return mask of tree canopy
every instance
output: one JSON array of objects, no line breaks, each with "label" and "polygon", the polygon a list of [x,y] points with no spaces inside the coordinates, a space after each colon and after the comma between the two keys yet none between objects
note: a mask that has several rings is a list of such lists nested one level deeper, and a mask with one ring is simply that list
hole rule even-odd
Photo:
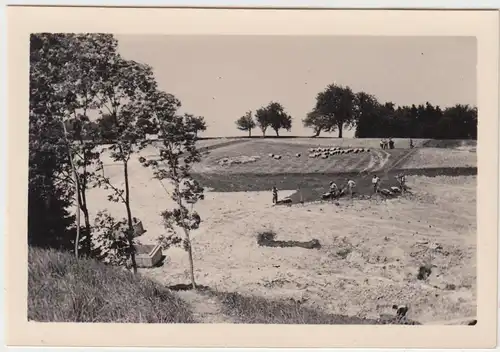
[{"label": "tree canopy", "polygon": [[313,110],[313,116],[321,117],[314,120],[323,128],[321,129],[329,132],[337,130],[339,138],[342,138],[344,128],[350,127],[354,125],[355,96],[350,87],[346,86],[346,87],[334,84],[330,84],[325,89],[325,90],[317,94],[315,106]]},{"label": "tree canopy", "polygon": [[344,87],[332,84],[317,95],[315,105],[303,121],[304,126],[313,129],[315,137],[322,132],[330,132],[338,130],[338,136],[342,137],[342,129],[355,127],[355,136],[359,138],[383,138],[388,137],[417,138],[454,139],[477,139],[477,108],[459,104],[443,109],[428,102],[424,104],[404,106],[397,106],[391,102],[379,102],[376,97],[365,92],[354,93],[349,87]]},{"label": "tree canopy", "polygon": [[284,129],[290,132],[292,125],[292,117],[288,114],[286,112],[284,108],[280,103],[276,102],[270,102],[267,106],[259,108],[256,112],[256,117],[257,123],[262,131],[264,136],[266,131],[269,127],[273,129],[279,138],[279,130]]},{"label": "tree canopy", "polygon": [[207,127],[204,117],[200,116],[195,116],[191,114],[187,114],[185,117],[186,123],[187,124],[189,125],[189,129],[195,134],[195,137],[197,137],[199,132],[203,132],[206,131]]},{"label": "tree canopy", "polygon": [[256,124],[254,120],[253,121],[252,113],[251,111],[247,111],[246,113],[237,120],[235,122],[238,129],[242,131],[248,131],[249,135],[250,138],[251,136],[251,132],[256,126]]},{"label": "tree canopy", "polygon": [[[204,117],[187,114],[179,117],[176,113],[181,104],[173,95],[159,91],[151,66],[122,58],[117,51],[117,40],[110,34],[57,34],[43,33],[32,35],[30,39],[30,89],[29,140],[30,155],[29,166],[28,239],[31,245],[79,251],[80,241],[78,235],[80,226],[72,212],[79,215],[81,210],[85,216],[86,254],[117,264],[130,260],[135,271],[134,253],[135,249],[133,203],[130,197],[129,160],[140,150],[152,143],[145,135],[158,133],[165,139],[163,149],[157,150],[162,156],[171,145],[182,146],[184,152],[175,156],[179,162],[164,169],[178,175],[184,175],[188,170],[186,166],[198,161],[198,153],[195,147],[198,132],[206,130]],[[86,191],[91,187],[101,187],[109,191],[108,201],[123,203],[125,218],[117,221],[108,214],[101,212],[94,225],[90,225],[88,208],[102,205],[89,204],[86,199]],[[115,183],[106,174],[98,144],[107,143],[107,151],[113,161],[121,166],[123,179]],[[193,199],[188,193],[182,195],[188,204]],[[201,187],[194,187],[191,192],[202,192]],[[98,241],[91,242],[91,233]]]},{"label": "tree canopy", "polygon": [[359,138],[384,138],[388,137],[413,138],[450,139],[477,139],[477,108],[460,104],[443,109],[438,106],[434,106],[428,102],[425,104],[406,106],[396,106],[391,102],[383,104],[377,103],[368,110],[364,110],[356,119],[356,127],[355,136]]}]

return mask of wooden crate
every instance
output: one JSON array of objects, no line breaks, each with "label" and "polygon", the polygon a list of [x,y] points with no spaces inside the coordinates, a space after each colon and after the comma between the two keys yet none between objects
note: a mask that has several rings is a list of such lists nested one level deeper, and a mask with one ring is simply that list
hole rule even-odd
[{"label": "wooden crate", "polygon": [[136,221],[133,226],[134,230],[134,237],[138,237],[145,233],[146,231],[143,226],[142,221]]},{"label": "wooden crate", "polygon": [[148,268],[153,267],[161,261],[162,257],[162,251],[160,245],[136,245],[136,262],[138,267]]}]

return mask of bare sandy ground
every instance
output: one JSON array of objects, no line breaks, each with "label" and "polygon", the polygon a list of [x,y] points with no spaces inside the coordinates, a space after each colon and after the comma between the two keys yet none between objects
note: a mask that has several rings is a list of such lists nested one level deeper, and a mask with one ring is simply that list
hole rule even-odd
[{"label": "bare sandy ground", "polygon": [[[418,195],[418,199],[397,199],[386,201],[342,201],[339,206],[332,204],[312,204],[288,207],[272,207],[269,192],[207,193],[206,199],[197,206],[203,218],[202,227],[193,233],[194,256],[198,283],[223,291],[233,291],[273,298],[292,298],[305,300],[307,305],[330,312],[376,318],[381,314],[392,314],[391,304],[410,304],[410,317],[421,322],[453,319],[475,315],[476,295],[476,227],[475,212],[476,176],[458,177],[410,177],[408,183]],[[158,235],[164,232],[159,213],[171,204],[161,188],[144,178],[144,184],[132,185],[132,201],[134,205],[134,215],[142,220],[148,232],[139,239],[144,243],[152,243]],[[141,269],[144,275],[168,285],[188,282],[188,263],[186,253],[176,248],[166,251],[167,259],[163,266],[155,269]],[[303,240],[318,239],[323,247],[319,250],[298,248],[270,248],[257,246],[256,235],[263,230],[274,230],[279,240]],[[416,279],[419,265],[434,264],[431,276],[425,282]],[[124,215],[123,206],[117,204],[110,207],[108,202],[101,204],[117,215]],[[102,190],[93,193],[91,201],[96,202],[103,198]],[[293,193],[280,191],[281,198]]]},{"label": "bare sandy ground", "polygon": [[[206,199],[196,206],[204,220],[199,230],[192,232],[197,282],[218,290],[283,299],[291,298],[304,300],[306,305],[329,312],[377,319],[382,314],[393,314],[391,306],[395,304],[410,304],[409,318],[425,323],[474,316],[476,309],[476,176],[434,177],[413,176],[408,178],[408,184],[417,197],[388,200],[342,200],[338,206],[330,203],[298,205],[290,207],[272,207],[270,192],[206,192]],[[130,166],[132,215],[141,219],[147,232],[138,239],[144,243],[154,243],[157,237],[165,232],[160,214],[164,210],[172,207],[173,203],[159,182],[151,179],[151,171],[144,168],[133,158]],[[141,270],[143,274],[166,285],[188,283],[188,263],[186,254],[182,249],[174,248],[165,252],[167,259],[163,267]],[[256,235],[263,230],[275,230],[278,240],[306,241],[317,238],[323,247],[318,249],[258,247]],[[88,197],[92,218],[99,209],[105,209],[118,218],[126,217],[123,204],[107,202],[106,190],[92,189]],[[106,174],[116,186],[123,185],[121,167],[106,159]],[[363,163],[371,168],[383,167],[387,162],[385,153],[368,154]],[[432,272],[428,280],[417,280],[419,266],[432,264]],[[433,165],[424,154],[415,160],[419,167]],[[461,154],[451,162],[456,166],[464,163]],[[280,191],[280,197],[291,195],[296,190]],[[220,151],[228,155],[232,149],[223,147]],[[283,165],[283,171],[289,172],[291,165]],[[475,153],[460,151],[475,157]]]}]

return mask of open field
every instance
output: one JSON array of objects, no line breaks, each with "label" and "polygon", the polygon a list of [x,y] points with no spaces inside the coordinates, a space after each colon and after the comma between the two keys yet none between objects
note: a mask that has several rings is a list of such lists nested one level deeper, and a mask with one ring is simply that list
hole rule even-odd
[{"label": "open field", "polygon": [[[270,139],[256,139],[219,148],[209,152],[202,162],[195,166],[194,171],[198,173],[253,173],[273,174],[286,173],[319,173],[350,172],[360,172],[364,170],[381,170],[390,159],[395,160],[406,153],[407,149],[396,149],[388,151],[377,149],[370,149],[370,151],[357,154],[347,154],[330,156],[328,159],[314,158],[307,157],[310,149],[318,146],[314,144],[292,143],[288,139],[279,143]],[[258,157],[255,161],[228,166],[218,164],[223,158],[236,158],[241,156]],[[282,159],[278,160],[271,158],[269,154],[281,155]],[[339,146],[339,145],[331,143],[323,146]],[[300,157],[295,156],[300,153]]]},{"label": "open field", "polygon": [[[236,292],[242,295],[281,301],[293,299],[304,307],[328,314],[340,314],[352,317],[378,319],[381,315],[394,315],[392,304],[410,304],[409,318],[423,323],[475,316],[476,305],[476,153],[458,154],[456,149],[399,148],[391,150],[374,149],[364,153],[332,156],[327,159],[307,158],[307,149],[318,145],[289,140],[249,139],[242,142],[211,149],[196,169],[196,177],[207,189],[206,198],[196,206],[203,220],[201,227],[192,233],[197,282],[217,292]],[[412,195],[391,199],[342,199],[338,203],[314,202],[283,207],[271,205],[270,187],[277,185],[280,198],[290,196],[297,201],[298,188],[312,200],[327,189],[329,181],[343,183],[346,177],[353,177],[361,189],[370,189],[371,173],[376,172],[382,179],[382,188],[395,184],[394,175],[399,169],[410,169],[407,173]],[[132,158],[130,168],[132,209],[134,216],[142,220],[147,232],[139,238],[144,243],[152,243],[164,231],[159,213],[173,204],[159,182],[151,179],[151,173]],[[163,266],[152,269],[140,269],[144,275],[168,286],[188,282],[188,260],[184,251],[174,248],[167,251]],[[277,241],[308,241],[316,238],[322,246],[318,249],[262,247],[257,244],[257,235],[264,231],[275,231]],[[123,205],[106,202],[106,192],[97,188],[89,192],[89,206],[93,209],[106,208],[117,217],[126,216]],[[222,166],[217,162],[223,158],[235,158],[243,156],[260,156],[252,162]],[[121,166],[108,164],[105,172],[112,182],[121,183]],[[185,291],[184,298],[201,306],[208,296],[197,296]],[[419,267],[431,266],[431,275],[423,280],[418,280]],[[282,155],[281,161],[270,158],[269,153]],[[216,321],[235,322],[229,315]],[[339,146],[331,140],[326,146]]]}]

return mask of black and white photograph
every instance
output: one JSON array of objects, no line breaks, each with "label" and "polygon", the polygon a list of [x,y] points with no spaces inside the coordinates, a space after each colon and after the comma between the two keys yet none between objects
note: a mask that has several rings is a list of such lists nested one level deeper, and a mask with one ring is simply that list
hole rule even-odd
[{"label": "black and white photograph", "polygon": [[42,322],[252,324],[476,325],[477,321],[477,144],[478,132],[477,83],[477,42],[475,37],[433,36],[128,35],[105,33],[53,33],[32,33],[30,39],[28,233],[28,321]]},{"label": "black and white photograph", "polygon": [[499,49],[500,21],[497,11],[367,10],[207,8],[34,7],[16,6],[8,10],[8,99],[5,249],[6,342],[10,346],[143,348],[491,348],[497,344],[498,244]]}]

